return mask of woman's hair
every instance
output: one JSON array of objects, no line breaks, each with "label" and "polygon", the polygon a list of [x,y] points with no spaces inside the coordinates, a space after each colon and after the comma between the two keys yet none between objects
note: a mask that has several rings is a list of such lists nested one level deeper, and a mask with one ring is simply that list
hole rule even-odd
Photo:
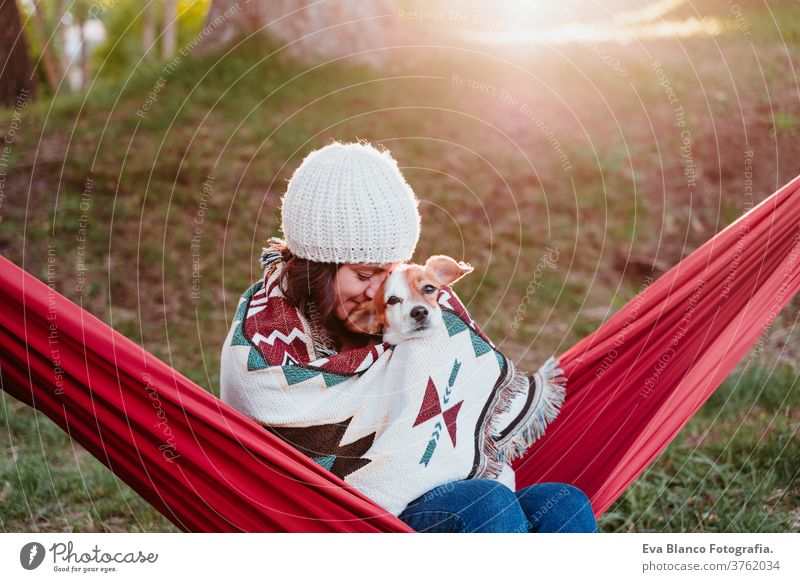
[{"label": "woman's hair", "polygon": [[345,328],[336,315],[336,304],[333,287],[335,277],[341,265],[337,263],[322,263],[295,256],[288,248],[285,243],[271,242],[272,247],[281,252],[285,265],[282,278],[280,282],[281,290],[287,299],[304,314],[311,326],[327,337],[321,338],[324,343],[333,345],[336,350],[340,350],[343,340],[358,341],[364,337]]}]

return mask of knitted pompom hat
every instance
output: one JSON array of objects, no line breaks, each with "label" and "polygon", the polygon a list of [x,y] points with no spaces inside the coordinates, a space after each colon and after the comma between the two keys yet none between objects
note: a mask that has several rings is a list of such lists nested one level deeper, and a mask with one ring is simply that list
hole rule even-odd
[{"label": "knitted pompom hat", "polygon": [[369,144],[360,142],[350,143],[334,142],[308,154],[292,175],[282,202],[282,228],[288,248],[294,255],[318,262],[333,263],[385,263],[408,260],[412,256],[420,234],[420,221],[417,198],[388,150],[380,151]]}]

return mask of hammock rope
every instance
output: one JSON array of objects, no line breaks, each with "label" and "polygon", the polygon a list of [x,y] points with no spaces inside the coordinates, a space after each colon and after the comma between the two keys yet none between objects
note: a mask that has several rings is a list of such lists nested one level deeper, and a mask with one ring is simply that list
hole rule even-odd
[{"label": "hammock rope", "polygon": [[[49,417],[180,529],[190,531],[408,532],[408,526],[294,448],[267,431],[8,260],[0,256],[0,388]],[[750,349],[779,312],[800,289],[800,175],[659,277],[598,329],[559,357],[567,379],[567,398],[560,415],[524,457],[515,462],[518,489],[536,482],[557,481],[575,484],[589,495],[596,515],[600,516],[662,451]]]}]

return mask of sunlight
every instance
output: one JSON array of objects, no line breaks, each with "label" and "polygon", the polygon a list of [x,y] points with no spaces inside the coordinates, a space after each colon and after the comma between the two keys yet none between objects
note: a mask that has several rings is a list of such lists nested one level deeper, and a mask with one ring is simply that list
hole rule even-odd
[{"label": "sunlight", "polygon": [[[454,33],[461,38],[497,45],[543,43],[551,45],[594,42],[616,42],[623,45],[639,41],[663,38],[677,38],[720,35],[728,26],[716,17],[672,19],[668,15],[688,0],[661,0],[644,6],[621,11],[613,15],[608,13],[601,19],[580,21],[576,9],[562,8],[554,22],[534,17],[534,9],[543,7],[521,0],[513,0],[501,8],[502,22],[514,23],[514,25],[484,29],[459,30]],[[592,6],[596,9],[598,4],[588,0],[571,4]],[[558,10],[549,5],[551,11]]]},{"label": "sunlight", "polygon": [[618,15],[616,19],[618,23],[623,25],[647,23],[662,17],[687,2],[685,0],[661,0],[652,4],[648,4],[644,7],[624,12]]}]

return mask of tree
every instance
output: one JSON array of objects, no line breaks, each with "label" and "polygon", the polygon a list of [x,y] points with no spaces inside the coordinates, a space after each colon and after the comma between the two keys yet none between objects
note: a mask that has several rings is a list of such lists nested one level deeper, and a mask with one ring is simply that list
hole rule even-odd
[{"label": "tree", "polygon": [[[41,42],[41,60],[48,86],[52,93],[56,93],[62,73],[57,56],[53,56],[58,54],[55,48],[56,31],[48,26],[46,16],[40,0],[34,2],[34,13],[33,11],[36,32]],[[59,11],[59,20],[61,14]]]},{"label": "tree", "polygon": [[28,52],[28,48],[16,0],[0,0],[0,106],[13,106],[19,98],[27,92],[30,99],[35,98],[36,90],[36,82]]},{"label": "tree", "polygon": [[398,12],[396,0],[375,0],[356,2],[349,0],[330,0],[324,3],[313,0],[252,0],[243,6],[236,0],[213,0],[204,29],[209,32],[203,39],[206,50],[227,44],[233,40],[257,31],[266,31],[285,42],[284,52],[290,56],[302,60],[311,60],[317,58],[332,58],[348,56],[353,59],[376,64],[383,62],[389,51],[373,50],[392,45],[396,35]]},{"label": "tree", "polygon": [[89,68],[88,49],[86,29],[86,23],[89,16],[88,11],[89,7],[86,0],[75,0],[73,4],[73,8],[79,31],[80,37],[79,61],[80,71],[80,88],[81,90],[87,87],[90,73]]},{"label": "tree", "polygon": [[157,5],[153,2],[148,2],[144,8],[142,33],[143,53],[146,60],[153,60],[154,52],[153,54],[157,26],[156,22],[157,18],[156,11]]},{"label": "tree", "polygon": [[164,7],[165,8],[164,17],[164,29],[162,39],[162,60],[169,60],[174,56],[176,48],[177,28],[177,0],[166,0]]},{"label": "tree", "polygon": [[[113,3],[113,7],[99,15],[106,31],[106,39],[92,51],[92,60],[105,80],[124,81],[131,73],[134,68],[150,69],[155,70],[163,60],[172,59],[191,42],[192,48],[196,43],[195,39],[201,30],[210,5],[210,0],[178,0],[172,17],[166,19],[171,25],[174,41],[167,39],[171,32],[165,28],[165,4],[162,0],[104,0]],[[172,47],[165,52],[164,46],[171,43]]]},{"label": "tree", "polygon": [[69,65],[69,60],[66,48],[68,45],[68,28],[64,25],[63,18],[67,11],[65,6],[66,0],[57,0],[56,5],[57,25],[57,29],[60,33],[61,37],[59,56],[62,74],[66,71]]}]

